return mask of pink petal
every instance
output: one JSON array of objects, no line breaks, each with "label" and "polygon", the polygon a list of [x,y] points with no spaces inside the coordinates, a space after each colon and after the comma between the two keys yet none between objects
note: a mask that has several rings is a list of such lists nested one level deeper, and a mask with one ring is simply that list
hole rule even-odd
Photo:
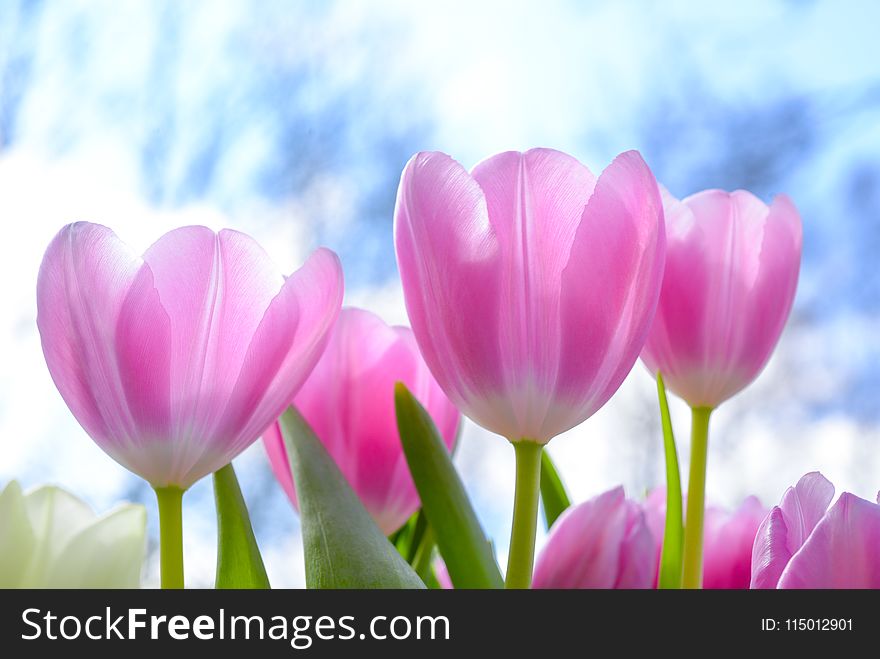
[{"label": "pink petal", "polygon": [[521,436],[543,439],[548,437],[543,425],[551,407],[560,363],[561,336],[559,330],[561,275],[568,261],[569,251],[586,205],[596,184],[596,179],[589,170],[571,156],[551,149],[534,149],[524,153],[514,152],[501,153],[477,165],[471,173],[485,194],[490,219],[502,253],[501,294],[495,304],[500,306],[499,325],[495,329],[504,364],[506,397],[513,401],[514,431]]},{"label": "pink petal", "polygon": [[329,333],[339,313],[343,294],[343,276],[338,257],[328,249],[317,249],[303,266],[285,281],[280,291],[270,303],[250,342],[241,369],[225,408],[219,417],[212,435],[216,439],[200,456],[191,469],[192,474],[214,471],[223,466],[260,436],[285,409],[320,357],[329,338]]},{"label": "pink petal", "polygon": [[880,588],[880,514],[880,505],[867,501],[849,493],[843,493],[818,524],[798,552],[794,555],[780,578],[779,588],[860,588],[875,589]]},{"label": "pink petal", "polygon": [[665,244],[662,207],[656,181],[639,154],[632,151],[619,155],[603,172],[585,210],[571,249],[570,258],[562,276],[561,323],[561,360],[555,395],[558,406],[570,405],[569,418],[555,418],[555,427],[544,428],[545,435],[551,436],[588,418],[608,400],[629,372],[643,345],[656,308],[663,273]]},{"label": "pink petal", "polygon": [[217,423],[225,408],[242,366],[248,346],[270,303],[282,287],[283,277],[263,250],[252,238],[235,231],[225,230],[217,234],[205,227],[189,226],[168,232],[146,251],[144,258],[152,270],[159,297],[170,318],[172,342],[171,356],[173,415],[175,420],[174,437],[192,443],[180,446],[183,463],[192,463],[202,452],[202,441],[215,435]]},{"label": "pink petal", "polygon": [[756,497],[749,497],[732,513],[711,508],[707,510],[705,524],[703,582],[704,589],[748,589],[750,584],[752,552],[756,534],[767,512]]},{"label": "pink petal", "polygon": [[440,385],[454,403],[481,424],[494,430],[505,427],[514,411],[503,397],[489,405],[483,393],[502,391],[505,378],[496,329],[499,323],[501,286],[501,254],[495,231],[490,223],[485,198],[479,186],[461,165],[444,153],[417,153],[408,163],[402,175],[395,211],[395,244],[408,315],[424,358]]},{"label": "pink petal", "polygon": [[437,558],[434,563],[434,573],[439,584],[442,589],[452,589],[454,588],[445,563],[442,558]]},{"label": "pink petal", "polygon": [[751,379],[756,378],[768,361],[778,341],[791,310],[797,286],[801,254],[802,232],[799,214],[789,198],[784,195],[778,195],[770,207],[764,225],[763,239],[760,248],[760,266],[751,283],[747,301],[740,308],[746,310],[751,321],[742,328],[733,363]]},{"label": "pink petal", "polygon": [[794,554],[805,542],[815,527],[824,516],[834,495],[834,486],[820,472],[810,472],[801,478],[796,485],[785,492],[780,503],[780,507],[784,516],[787,530],[786,545],[790,553]]},{"label": "pink petal", "polygon": [[797,553],[827,511],[834,494],[834,486],[818,472],[810,472],[802,477],[795,486],[787,489],[778,507],[774,507],[762,523],[756,535],[752,556],[751,588],[776,588],[782,574],[793,555]]},{"label": "pink petal", "polygon": [[650,588],[654,581],[653,544],[648,541],[650,536],[641,514],[635,514],[624,496],[623,489],[619,487],[565,511],[553,526],[545,546],[536,563],[533,581],[533,588],[600,588],[631,587]]},{"label": "pink petal", "polygon": [[652,588],[656,582],[658,565],[657,560],[656,542],[648,525],[645,514],[635,502],[627,501],[627,530],[622,542],[619,563],[618,578],[614,589],[639,589]]},{"label": "pink petal", "polygon": [[298,505],[296,493],[286,449],[278,421],[276,421],[263,432],[262,437],[264,445],[273,473],[295,508],[298,510]]},{"label": "pink petal", "polygon": [[792,556],[787,545],[788,531],[782,510],[778,507],[773,507],[758,529],[753,547],[751,565],[752,572],[750,585],[751,589],[772,589],[777,587],[781,575]]},{"label": "pink petal", "polygon": [[85,430],[108,452],[118,456],[115,446],[136,436],[135,422],[129,409],[126,387],[120,377],[114,340],[121,307],[141,267],[141,260],[105,226],[81,222],[65,226],[49,245],[39,272],[37,288],[38,326],[49,371],[64,400]]},{"label": "pink petal", "polygon": [[132,437],[120,439],[111,455],[129,469],[143,477],[156,488],[179,483],[181,474],[174,437],[175,426],[171,410],[171,348],[172,342],[169,316],[161,304],[150,267],[144,263],[135,279],[123,303],[116,327],[115,342],[120,378],[137,432]]}]

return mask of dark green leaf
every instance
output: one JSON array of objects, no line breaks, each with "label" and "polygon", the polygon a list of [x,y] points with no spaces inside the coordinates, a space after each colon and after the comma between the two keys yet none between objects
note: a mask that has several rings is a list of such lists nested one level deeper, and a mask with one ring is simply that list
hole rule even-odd
[{"label": "dark green leaf", "polygon": [[270,585],[253,531],[248,512],[231,462],[215,473],[213,478],[217,518],[218,537],[216,589],[268,589]]},{"label": "dark green leaf", "polygon": [[503,582],[493,553],[474,512],[445,445],[439,435],[430,416],[401,382],[395,386],[395,399],[399,432],[408,464],[422,503],[422,508],[437,539],[437,544],[446,564],[451,580],[456,588],[503,588]]},{"label": "dark green leaf", "polygon": [[666,491],[667,498],[665,528],[662,549],[658,587],[662,589],[681,589],[683,549],[683,527],[681,482],[676,447],[662,375],[658,371],[657,378],[657,386],[663,434],[667,484]]},{"label": "dark green leaf", "polygon": [[298,412],[292,406],[279,419],[293,475],[300,511],[306,570],[306,583],[308,588],[425,588],[424,584],[376,525],[324,447]]},{"label": "dark green leaf", "polygon": [[542,503],[547,527],[549,529],[557,519],[571,504],[562,481],[546,449],[542,453],[540,486]]}]

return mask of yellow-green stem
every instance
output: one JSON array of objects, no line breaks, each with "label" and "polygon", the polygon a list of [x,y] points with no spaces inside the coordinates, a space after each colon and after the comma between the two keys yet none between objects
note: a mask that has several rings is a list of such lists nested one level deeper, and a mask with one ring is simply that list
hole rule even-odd
[{"label": "yellow-green stem", "polygon": [[184,589],[183,545],[182,530],[182,502],[183,490],[172,486],[155,489],[158,503],[160,530],[160,551],[161,585],[162,589]]},{"label": "yellow-green stem", "polygon": [[508,559],[505,587],[523,589],[530,587],[533,565],[539,501],[541,460],[543,445],[530,440],[524,440],[513,442],[516,458],[516,478],[513,520]]},{"label": "yellow-green stem", "polygon": [[687,508],[684,531],[682,587],[688,589],[699,589],[702,585],[703,520],[704,516],[709,421],[712,409],[704,407],[694,407],[692,413],[691,454],[687,498]]}]

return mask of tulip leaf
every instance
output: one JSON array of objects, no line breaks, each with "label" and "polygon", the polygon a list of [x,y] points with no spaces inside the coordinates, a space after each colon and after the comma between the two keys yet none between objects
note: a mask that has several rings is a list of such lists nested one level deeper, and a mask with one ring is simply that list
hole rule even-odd
[{"label": "tulip leaf", "polygon": [[218,589],[269,589],[270,585],[254,534],[246,505],[233,467],[231,463],[214,473],[213,479],[217,517],[218,539],[216,582],[214,586]]},{"label": "tulip leaf", "polygon": [[664,534],[659,572],[658,587],[662,589],[681,589],[683,550],[683,526],[681,481],[676,446],[669,411],[664,382],[661,374],[657,372],[657,386],[663,434],[667,484],[666,491],[666,513]]},{"label": "tulip leaf", "polygon": [[541,495],[547,529],[549,529],[557,519],[571,504],[563,483],[555,466],[546,449],[542,453],[540,485]]},{"label": "tulip leaf", "polygon": [[399,528],[388,537],[389,541],[397,548],[405,558],[407,554],[407,549],[416,524],[421,511],[417,511]]},{"label": "tulip leaf", "polygon": [[396,383],[395,400],[399,432],[407,462],[422,503],[422,507],[455,588],[503,588],[503,582],[491,547],[472,508],[462,483],[453,465],[451,457],[430,416],[402,383]]},{"label": "tulip leaf", "polygon": [[280,417],[280,425],[293,475],[300,512],[305,560],[306,583],[308,588],[426,588],[423,582],[377,526],[325,448],[299,413],[292,406]]}]

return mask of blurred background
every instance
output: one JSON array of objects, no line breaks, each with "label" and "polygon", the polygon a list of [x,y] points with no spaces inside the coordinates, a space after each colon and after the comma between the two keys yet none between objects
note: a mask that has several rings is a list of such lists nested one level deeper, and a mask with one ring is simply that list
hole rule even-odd
[{"label": "blurred background", "polygon": [[[880,485],[880,45],[880,2],[748,0],[735,3],[540,1],[373,2],[0,0],[0,302],[0,485],[15,477],[26,487],[50,481],[70,489],[102,513],[126,498],[147,505],[152,534],[145,583],[157,585],[156,515],[153,491],[98,450],[69,413],[47,373],[36,330],[35,279],[43,251],[60,226],[77,219],[105,223],[140,250],[174,226],[196,223],[242,230],[258,238],[285,272],[292,272],[319,243],[339,252],[346,272],[346,303],[373,309],[389,322],[407,323],[392,246],[392,212],[399,175],[407,159],[418,150],[444,150],[468,167],[496,151],[547,145],[572,153],[597,173],[621,150],[639,149],[661,182],[679,197],[708,187],[747,188],[768,202],[776,192],[788,192],[804,215],[804,261],[794,312],[772,361],[756,383],[714,414],[708,478],[708,499],[730,507],[752,492],[770,506],[805,472],[819,469],[841,489],[873,500]],[[662,443],[653,381],[639,363],[618,394],[593,418],[549,445],[573,498],[580,501],[622,482],[633,497],[663,482]],[[304,581],[298,518],[272,477],[260,442],[235,461],[273,586],[302,586]],[[504,563],[512,509],[513,453],[506,441],[467,422],[456,459],[475,506]],[[210,478],[184,497],[188,584],[213,585],[215,532]],[[682,462],[688,459],[689,414],[683,402],[674,400],[673,416]]]}]

